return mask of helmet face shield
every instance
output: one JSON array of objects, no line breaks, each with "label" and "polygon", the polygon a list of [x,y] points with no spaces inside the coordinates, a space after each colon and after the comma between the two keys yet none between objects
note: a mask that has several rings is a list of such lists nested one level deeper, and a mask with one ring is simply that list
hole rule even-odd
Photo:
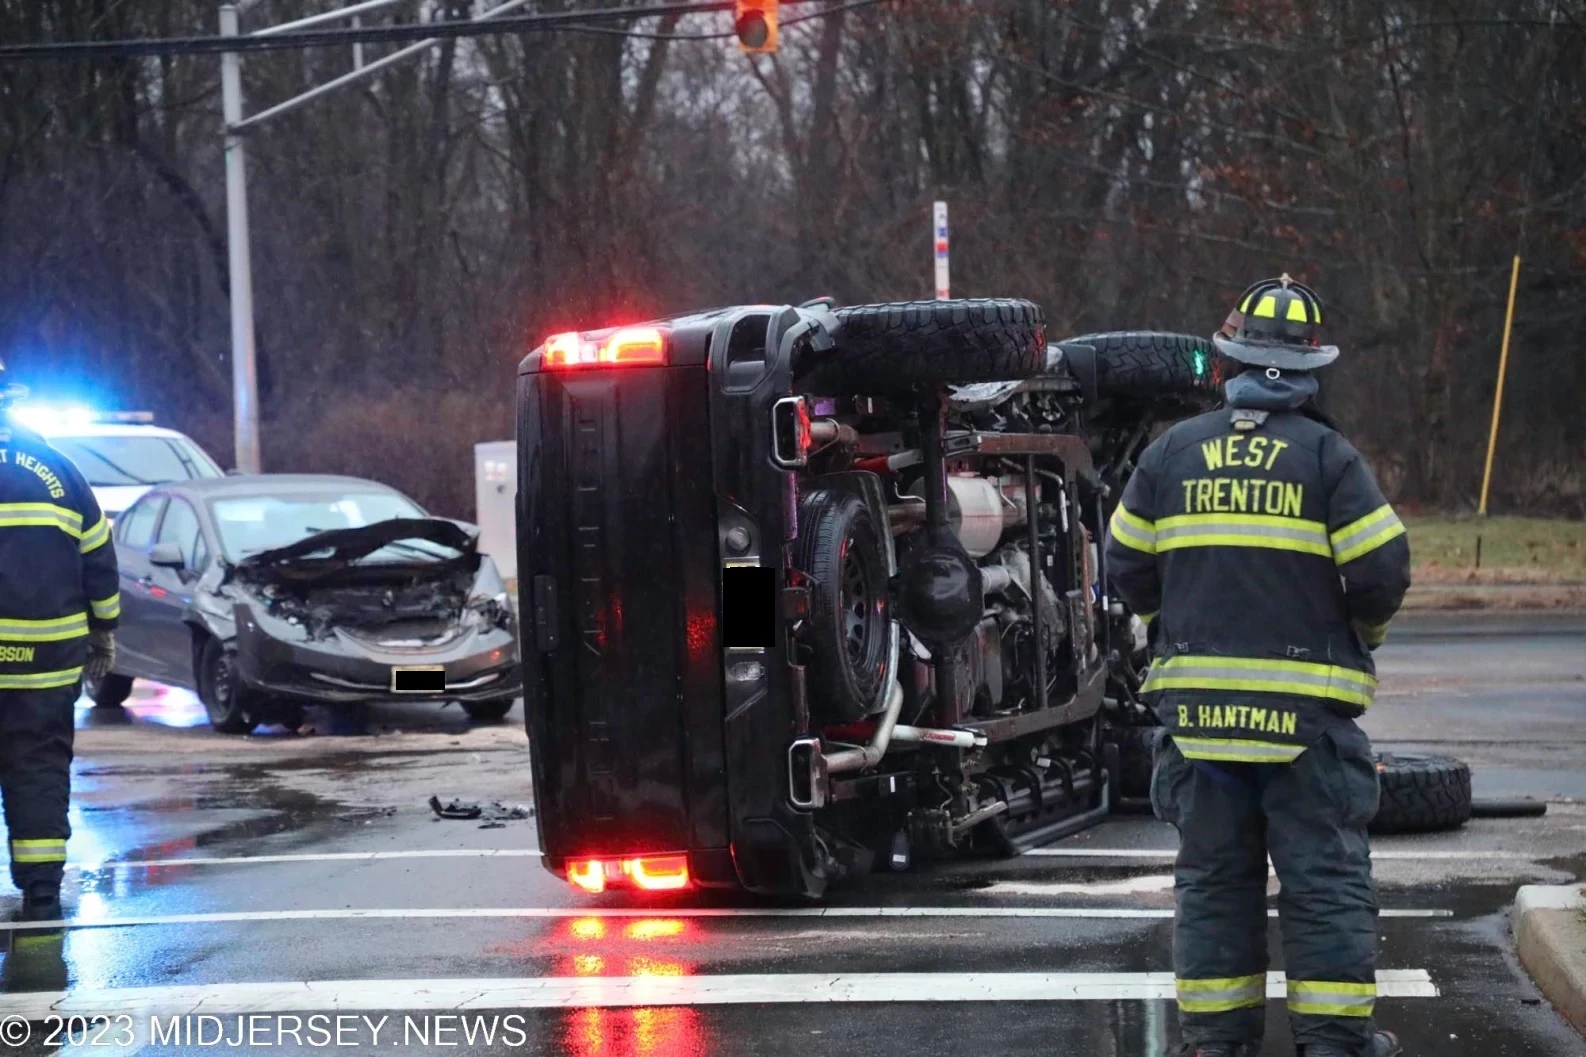
[{"label": "helmet face shield", "polygon": [[1307,370],[1326,365],[1337,358],[1338,350],[1335,346],[1320,346],[1317,336],[1322,318],[1322,302],[1312,289],[1285,276],[1264,280],[1246,288],[1213,340],[1223,354],[1244,363],[1290,370]]}]

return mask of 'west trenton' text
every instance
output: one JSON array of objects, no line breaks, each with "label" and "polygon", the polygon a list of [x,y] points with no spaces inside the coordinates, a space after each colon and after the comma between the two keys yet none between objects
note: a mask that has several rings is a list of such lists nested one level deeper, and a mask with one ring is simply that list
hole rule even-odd
[{"label": "'west trenton' text", "polygon": [[[1223,513],[1244,513],[1299,517],[1303,506],[1303,485],[1279,480],[1219,476],[1183,480],[1185,514]],[[1203,443],[1200,447],[1209,473],[1218,474],[1235,467],[1257,468],[1270,471],[1280,455],[1290,444],[1284,440],[1259,436],[1249,437],[1234,434]]]}]

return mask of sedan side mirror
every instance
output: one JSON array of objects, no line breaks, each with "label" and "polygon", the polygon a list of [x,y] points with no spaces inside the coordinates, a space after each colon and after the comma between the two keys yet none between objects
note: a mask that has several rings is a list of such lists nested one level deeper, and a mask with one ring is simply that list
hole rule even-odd
[{"label": "sedan side mirror", "polygon": [[149,554],[149,561],[153,566],[180,569],[186,568],[186,561],[178,544],[170,542],[161,542],[154,545]]}]

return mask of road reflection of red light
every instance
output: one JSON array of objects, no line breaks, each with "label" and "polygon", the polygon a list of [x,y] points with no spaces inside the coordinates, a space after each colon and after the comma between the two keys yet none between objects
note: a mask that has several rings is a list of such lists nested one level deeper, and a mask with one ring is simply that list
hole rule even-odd
[{"label": "road reflection of red light", "polygon": [[681,962],[640,957],[627,959],[627,971],[625,975],[643,977],[680,977],[692,974],[690,968]]},{"label": "road reflection of red light", "polygon": [[568,1051],[573,1057],[694,1057],[706,1053],[705,1032],[698,1012],[692,1007],[663,1007],[609,1008],[583,1008],[572,1013],[567,1037]]},{"label": "road reflection of red light", "polygon": [[[565,1051],[574,1057],[695,1057],[706,1052],[703,1027],[698,1013],[690,1007],[584,1008],[571,1012],[565,1037]],[[575,954],[560,961],[556,975],[673,978],[692,975],[693,965],[683,961],[642,956],[627,957]],[[568,930],[573,938],[586,941],[603,941],[602,950],[621,945],[623,940],[645,942],[678,938],[687,934],[689,921],[679,918],[638,918],[623,927],[621,939],[607,937],[607,922],[594,916],[570,919]]]},{"label": "road reflection of red light", "polygon": [[606,934],[606,923],[604,919],[596,917],[587,917],[570,920],[569,929],[573,936],[579,939],[596,939],[603,938]]},{"label": "road reflection of red light", "polygon": [[644,941],[681,936],[687,930],[687,923],[684,919],[674,918],[637,919],[625,927],[624,934],[629,939]]}]

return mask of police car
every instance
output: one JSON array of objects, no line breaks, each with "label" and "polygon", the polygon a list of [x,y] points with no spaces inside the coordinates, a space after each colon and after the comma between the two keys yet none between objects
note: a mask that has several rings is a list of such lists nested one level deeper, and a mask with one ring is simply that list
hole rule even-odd
[{"label": "police car", "polygon": [[73,461],[84,474],[104,514],[112,520],[152,487],[175,482],[224,476],[224,471],[194,440],[177,431],[155,426],[151,412],[93,412],[83,408],[18,403],[11,411],[13,417],[42,434],[50,444]]}]

